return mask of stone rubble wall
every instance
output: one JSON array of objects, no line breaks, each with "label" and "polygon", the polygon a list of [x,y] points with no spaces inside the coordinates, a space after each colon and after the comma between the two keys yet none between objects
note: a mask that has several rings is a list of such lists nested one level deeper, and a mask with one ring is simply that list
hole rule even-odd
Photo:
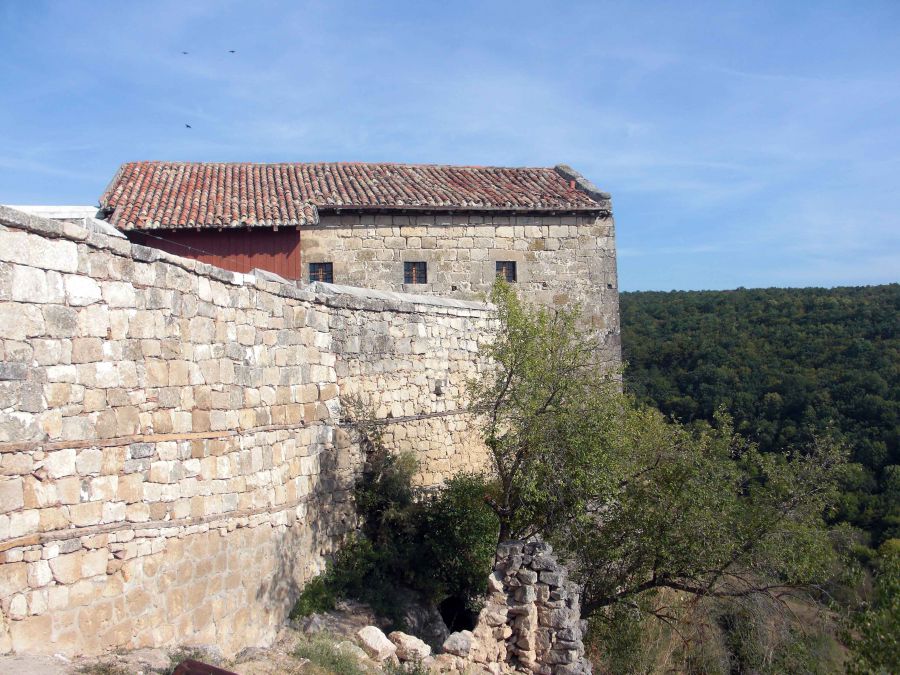
[{"label": "stone rubble wall", "polygon": [[[517,270],[517,287],[530,301],[550,307],[580,305],[585,318],[604,338],[603,360],[616,368],[621,361],[617,274],[614,221],[611,215],[521,215],[470,213],[401,215],[347,214],[322,214],[320,224],[304,229],[300,245],[305,274],[310,262],[332,262],[335,282],[374,289],[395,290],[472,299],[488,294],[496,276],[496,261],[515,261]],[[427,261],[428,283],[404,285],[404,261]]]},{"label": "stone rubble wall", "polygon": [[541,675],[575,675],[590,674],[591,666],[585,655],[583,640],[583,626],[580,616],[580,590],[577,584],[569,581],[566,568],[557,561],[548,543],[512,541],[499,544],[494,570],[489,580],[489,595],[473,630],[450,634],[444,645],[444,654],[436,659],[437,669],[452,672],[466,672],[471,666],[494,673],[537,673]]},{"label": "stone rubble wall", "polygon": [[316,285],[302,290],[263,274],[236,274],[98,233],[75,224],[49,221],[0,207],[0,651],[96,654],[108,649],[215,643],[227,654],[272,641],[304,582],[322,569],[325,558],[355,524],[348,492],[363,463],[362,451],[342,424],[341,399],[358,395],[386,421],[385,436],[391,447],[421,452],[421,482],[433,485],[456,471],[486,468],[487,457],[460,400],[465,379],[481,367],[475,353],[495,325],[491,308],[483,304]]}]

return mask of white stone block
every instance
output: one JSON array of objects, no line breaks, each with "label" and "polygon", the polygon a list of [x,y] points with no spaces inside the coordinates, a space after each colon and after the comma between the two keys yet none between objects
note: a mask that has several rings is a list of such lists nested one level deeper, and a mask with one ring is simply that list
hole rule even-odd
[{"label": "white stone block", "polygon": [[28,564],[27,569],[27,578],[29,586],[33,588],[39,588],[48,584],[52,581],[53,577],[49,564],[46,560],[40,560]]},{"label": "white stone block", "polygon": [[134,307],[136,299],[135,290],[132,284],[127,282],[109,281],[111,282],[104,282],[102,288],[102,295],[104,300],[110,307],[125,308]]},{"label": "white stone block", "polygon": [[103,454],[99,448],[84,448],[77,453],[76,462],[77,474],[84,475],[98,474],[101,470]]},{"label": "white stone block", "polygon": [[38,303],[44,303],[49,301],[49,297],[46,275],[44,271],[31,267],[16,265],[13,268],[11,295],[14,301]]},{"label": "white stone block", "polygon": [[387,637],[397,646],[396,655],[402,661],[423,660],[430,656],[431,652],[431,647],[422,640],[412,635],[407,634],[400,631],[393,631]]},{"label": "white stone block", "polygon": [[42,335],[44,327],[43,316],[39,308],[30,304],[8,303],[0,303],[0,338],[15,340],[24,340],[29,337]]},{"label": "white stone block", "polygon": [[11,513],[9,517],[9,537],[13,538],[27,535],[38,531],[39,525],[39,514],[37,509],[30,509],[28,510]]},{"label": "white stone block", "polygon": [[76,472],[76,449],[69,448],[48,453],[43,465],[48,472],[51,478],[59,478],[72,475]]},{"label": "white stone block", "polygon": [[120,386],[120,378],[116,364],[108,362],[99,362],[92,365],[95,372],[95,377],[94,381],[96,386],[102,388],[112,388]]},{"label": "white stone block", "polygon": [[16,621],[24,619],[28,614],[28,609],[26,597],[24,594],[16,594],[10,602],[9,611],[9,615],[12,620]]},{"label": "white stone block", "polygon": [[386,660],[396,653],[397,648],[378,627],[369,625],[363,628],[358,631],[357,636],[362,647],[371,658],[379,662]]},{"label": "white stone block", "polygon": [[67,275],[64,280],[68,303],[73,306],[85,306],[100,301],[102,297],[100,286],[95,280],[89,277],[80,275]]}]

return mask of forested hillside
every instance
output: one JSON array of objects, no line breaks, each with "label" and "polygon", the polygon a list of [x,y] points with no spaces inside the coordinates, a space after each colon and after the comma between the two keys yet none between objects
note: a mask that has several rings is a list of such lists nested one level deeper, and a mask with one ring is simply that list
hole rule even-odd
[{"label": "forested hillside", "polygon": [[628,388],[643,400],[684,421],[710,420],[717,407],[724,405],[735,420],[736,428],[767,450],[803,445],[814,435],[831,434],[850,446],[852,464],[845,480],[842,510],[838,517],[870,532],[875,546],[887,538],[900,535],[900,284],[882,286],[826,289],[739,289],[734,291],[638,292],[621,294],[622,337]]}]

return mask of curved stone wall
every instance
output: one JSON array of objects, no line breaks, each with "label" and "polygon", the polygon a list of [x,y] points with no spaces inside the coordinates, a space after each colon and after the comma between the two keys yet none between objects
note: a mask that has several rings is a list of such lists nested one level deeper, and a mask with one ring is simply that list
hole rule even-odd
[{"label": "curved stone wall", "polygon": [[227,654],[271,640],[304,582],[322,568],[326,556],[354,524],[348,493],[363,459],[341,422],[341,397],[360,397],[384,420],[388,445],[420,453],[422,483],[437,484],[456,471],[486,468],[487,456],[465,410],[464,382],[480,367],[476,350],[495,325],[491,307],[477,303],[320,285],[302,290],[264,274],[239,275],[75,226],[45,220],[0,207],[0,650],[91,654],[116,648],[216,642]]}]

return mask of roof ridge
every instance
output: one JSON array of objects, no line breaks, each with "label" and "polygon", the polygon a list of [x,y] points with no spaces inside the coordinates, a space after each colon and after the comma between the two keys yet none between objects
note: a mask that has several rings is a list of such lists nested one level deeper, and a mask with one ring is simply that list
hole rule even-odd
[{"label": "roof ridge", "polygon": [[515,170],[531,170],[554,171],[556,166],[529,166],[458,164],[436,163],[398,162],[368,161],[299,161],[277,162],[229,161],[195,161],[173,160],[132,160],[121,163],[120,169],[125,166],[138,164],[145,165],[209,165],[253,166],[378,166],[421,167],[432,167],[458,169]]}]

